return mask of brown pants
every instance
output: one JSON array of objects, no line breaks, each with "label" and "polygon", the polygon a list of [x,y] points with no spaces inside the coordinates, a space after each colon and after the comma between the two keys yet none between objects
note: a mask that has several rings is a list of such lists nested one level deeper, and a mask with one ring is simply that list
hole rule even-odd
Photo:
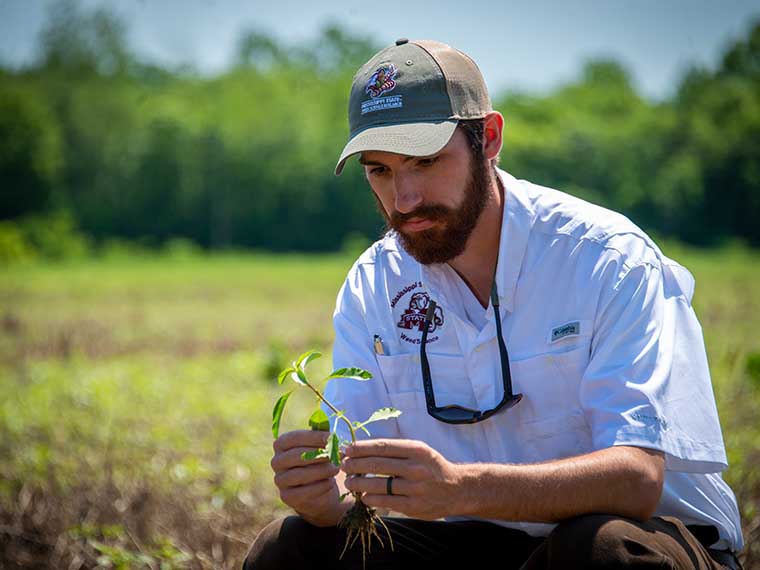
[{"label": "brown pants", "polygon": [[[714,527],[693,527],[691,532],[680,520],[670,517],[655,517],[643,523],[629,519],[605,515],[589,515],[566,520],[559,524],[547,538],[534,538],[521,531],[482,521],[425,521],[411,518],[383,517],[394,543],[391,551],[385,528],[377,527],[384,546],[374,539],[366,559],[366,570],[419,568],[431,563],[438,569],[494,568],[493,560],[498,561],[498,568],[506,570],[585,569],[711,569],[741,569],[733,554],[708,550],[697,537],[708,545],[718,539]],[[315,527],[296,515],[275,520],[259,533],[243,565],[243,570],[277,570],[317,568],[321,570],[361,570],[363,565],[359,541],[339,559],[345,543],[345,532],[335,527]]]}]

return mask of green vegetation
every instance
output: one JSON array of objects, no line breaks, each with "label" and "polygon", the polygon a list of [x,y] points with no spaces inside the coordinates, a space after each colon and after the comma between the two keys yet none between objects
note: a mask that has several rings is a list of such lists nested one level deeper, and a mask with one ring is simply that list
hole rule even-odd
[{"label": "green vegetation", "polygon": [[[87,12],[66,0],[54,11],[40,39],[39,62],[27,69],[0,72],[0,220],[20,221],[35,213],[69,211],[76,226],[98,243],[114,237],[158,245],[179,236],[207,248],[249,247],[281,251],[337,251],[352,234],[375,238],[381,223],[361,172],[353,160],[342,177],[333,176],[334,164],[347,139],[347,99],[354,71],[380,47],[335,26],[327,26],[315,41],[290,46],[254,30],[241,37],[235,64],[216,77],[200,77],[188,69],[165,70],[140,61],[126,42],[126,25],[105,11]],[[627,70],[616,61],[602,58],[588,61],[575,80],[542,97],[522,92],[491,93],[494,105],[506,118],[502,165],[516,176],[574,193],[625,213],[645,229],[694,244],[713,245],[734,238],[760,245],[760,74],[760,21],[728,47],[715,71],[694,67],[684,74],[671,101],[651,102],[637,94]],[[0,230],[0,260],[5,243],[19,257],[18,231]]]},{"label": "green vegetation", "polygon": [[[277,496],[269,463],[272,456],[271,407],[282,392],[278,372],[290,366],[289,357],[313,346],[328,351],[332,340],[331,316],[337,291],[353,259],[347,256],[164,253],[131,258],[117,256],[42,264],[30,263],[4,270],[0,279],[0,515],[3,519],[1,565],[19,560],[45,567],[67,567],[76,556],[90,569],[104,556],[114,568],[237,568],[257,531],[275,516],[288,512]],[[737,494],[742,510],[748,543],[758,543],[760,523],[760,429],[755,421],[760,400],[760,344],[756,332],[760,324],[760,254],[743,249],[726,249],[706,252],[666,243],[663,251],[686,265],[698,279],[694,305],[704,329],[715,390],[731,465],[725,476]],[[281,419],[280,432],[308,428],[315,401],[309,390],[296,390],[288,400],[289,411]],[[329,358],[310,363],[315,378],[329,375]]]},{"label": "green vegetation", "polygon": [[[98,261],[79,260],[46,265],[25,264],[3,272],[0,282],[0,511],[2,518],[0,566],[19,560],[43,567],[66,567],[78,556],[91,569],[99,557],[108,555],[98,544],[121,550],[124,557],[143,555],[154,558],[153,566],[130,558],[132,567],[156,568],[168,561],[155,554],[166,545],[192,556],[192,568],[229,568],[239,564],[256,531],[281,508],[271,478],[271,432],[267,426],[277,389],[277,374],[286,364],[285,356],[309,346],[329,347],[336,288],[351,263],[347,258],[228,254],[201,256],[166,254],[131,259],[115,256]],[[294,414],[305,413],[313,404],[296,394],[290,401]],[[284,418],[283,429],[306,428]]]}]

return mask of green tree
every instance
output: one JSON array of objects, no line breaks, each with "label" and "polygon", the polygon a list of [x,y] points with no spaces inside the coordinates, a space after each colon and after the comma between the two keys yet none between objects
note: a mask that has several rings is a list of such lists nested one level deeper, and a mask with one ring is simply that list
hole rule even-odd
[{"label": "green tree", "polygon": [[103,8],[98,8],[91,12],[83,11],[75,0],[60,0],[51,6],[49,16],[40,36],[41,51],[40,62],[43,67],[77,73],[90,73],[95,72],[106,75],[119,74],[127,71],[133,59],[127,46],[125,23],[111,12]]},{"label": "green tree", "polygon": [[32,212],[47,210],[51,206],[52,198],[51,194],[55,186],[62,163],[60,133],[56,118],[40,94],[33,89],[5,87],[0,88],[0,179],[3,190],[0,194],[0,219],[14,218]]}]

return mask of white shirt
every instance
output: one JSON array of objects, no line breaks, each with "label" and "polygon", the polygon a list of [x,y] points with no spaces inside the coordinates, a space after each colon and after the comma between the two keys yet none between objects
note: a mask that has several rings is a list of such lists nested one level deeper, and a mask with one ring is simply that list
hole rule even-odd
[{"label": "white shirt", "polygon": [[[369,424],[371,436],[422,440],[454,462],[532,463],[582,454],[616,445],[633,445],[665,452],[665,484],[656,515],[676,516],[686,524],[711,524],[718,528],[721,540],[712,547],[738,550],[743,546],[735,495],[720,476],[727,463],[700,326],[691,305],[695,282],[687,270],[662,254],[652,240],[626,217],[556,190],[519,180],[498,168],[506,192],[496,276],[504,338],[508,349],[514,391],[524,396],[516,406],[475,424],[445,424],[427,414],[419,357],[423,309],[431,297],[441,307],[426,346],[437,406],[454,403],[481,410],[491,409],[502,399],[503,387],[493,309],[489,304],[481,330],[470,321],[460,277],[446,264],[422,265],[404,251],[392,233],[371,246],[353,265],[338,296],[335,314],[334,368],[357,366],[373,373],[372,381],[332,380],[326,388],[326,397],[352,420],[364,421],[378,408],[391,406],[403,411],[399,418]],[[491,522],[546,537],[555,524],[495,520]],[[381,336],[385,355],[375,354],[373,335]],[[341,422],[337,430],[342,439],[351,439]],[[359,430],[358,440],[369,437]]]}]

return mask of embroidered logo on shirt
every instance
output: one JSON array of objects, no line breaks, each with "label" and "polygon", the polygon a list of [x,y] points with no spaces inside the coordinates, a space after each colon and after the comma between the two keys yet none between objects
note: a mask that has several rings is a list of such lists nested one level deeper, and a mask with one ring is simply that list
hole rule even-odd
[{"label": "embroidered logo on shirt", "polygon": [[422,283],[420,281],[416,281],[406,286],[398,292],[391,301],[390,304],[391,308],[395,308],[396,305],[400,299],[408,293],[418,288],[422,287]]},{"label": "embroidered logo on shirt", "polygon": [[[420,333],[424,330],[424,319],[430,300],[428,293],[416,290],[423,288],[422,281],[415,281],[401,288],[390,301],[390,306],[393,310],[406,296],[412,293],[408,306],[398,318],[397,327],[404,330]],[[444,317],[442,309],[439,305],[435,310],[429,333],[433,331],[444,324]],[[400,340],[416,345],[421,344],[421,335],[416,338],[402,331],[400,335]],[[440,337],[436,335],[428,335],[427,343],[432,343],[438,341]]]},{"label": "embroidered logo on shirt", "polygon": [[[429,295],[424,292],[419,292],[412,295],[408,307],[401,316],[397,326],[401,328],[409,330],[416,329],[421,332],[424,330],[425,320],[425,316],[430,300]],[[442,310],[440,306],[436,306],[431,324],[428,332],[431,333],[444,324],[444,319]]]},{"label": "embroidered logo on shirt", "polygon": [[646,414],[639,411],[635,411],[635,412],[631,414],[631,418],[642,423],[651,425],[653,424],[658,425],[664,430],[668,430],[668,422],[664,419],[657,416],[651,415]]},{"label": "embroidered logo on shirt", "polygon": [[551,342],[554,342],[568,336],[576,336],[580,334],[580,321],[574,321],[555,328],[552,330],[551,337]]}]

